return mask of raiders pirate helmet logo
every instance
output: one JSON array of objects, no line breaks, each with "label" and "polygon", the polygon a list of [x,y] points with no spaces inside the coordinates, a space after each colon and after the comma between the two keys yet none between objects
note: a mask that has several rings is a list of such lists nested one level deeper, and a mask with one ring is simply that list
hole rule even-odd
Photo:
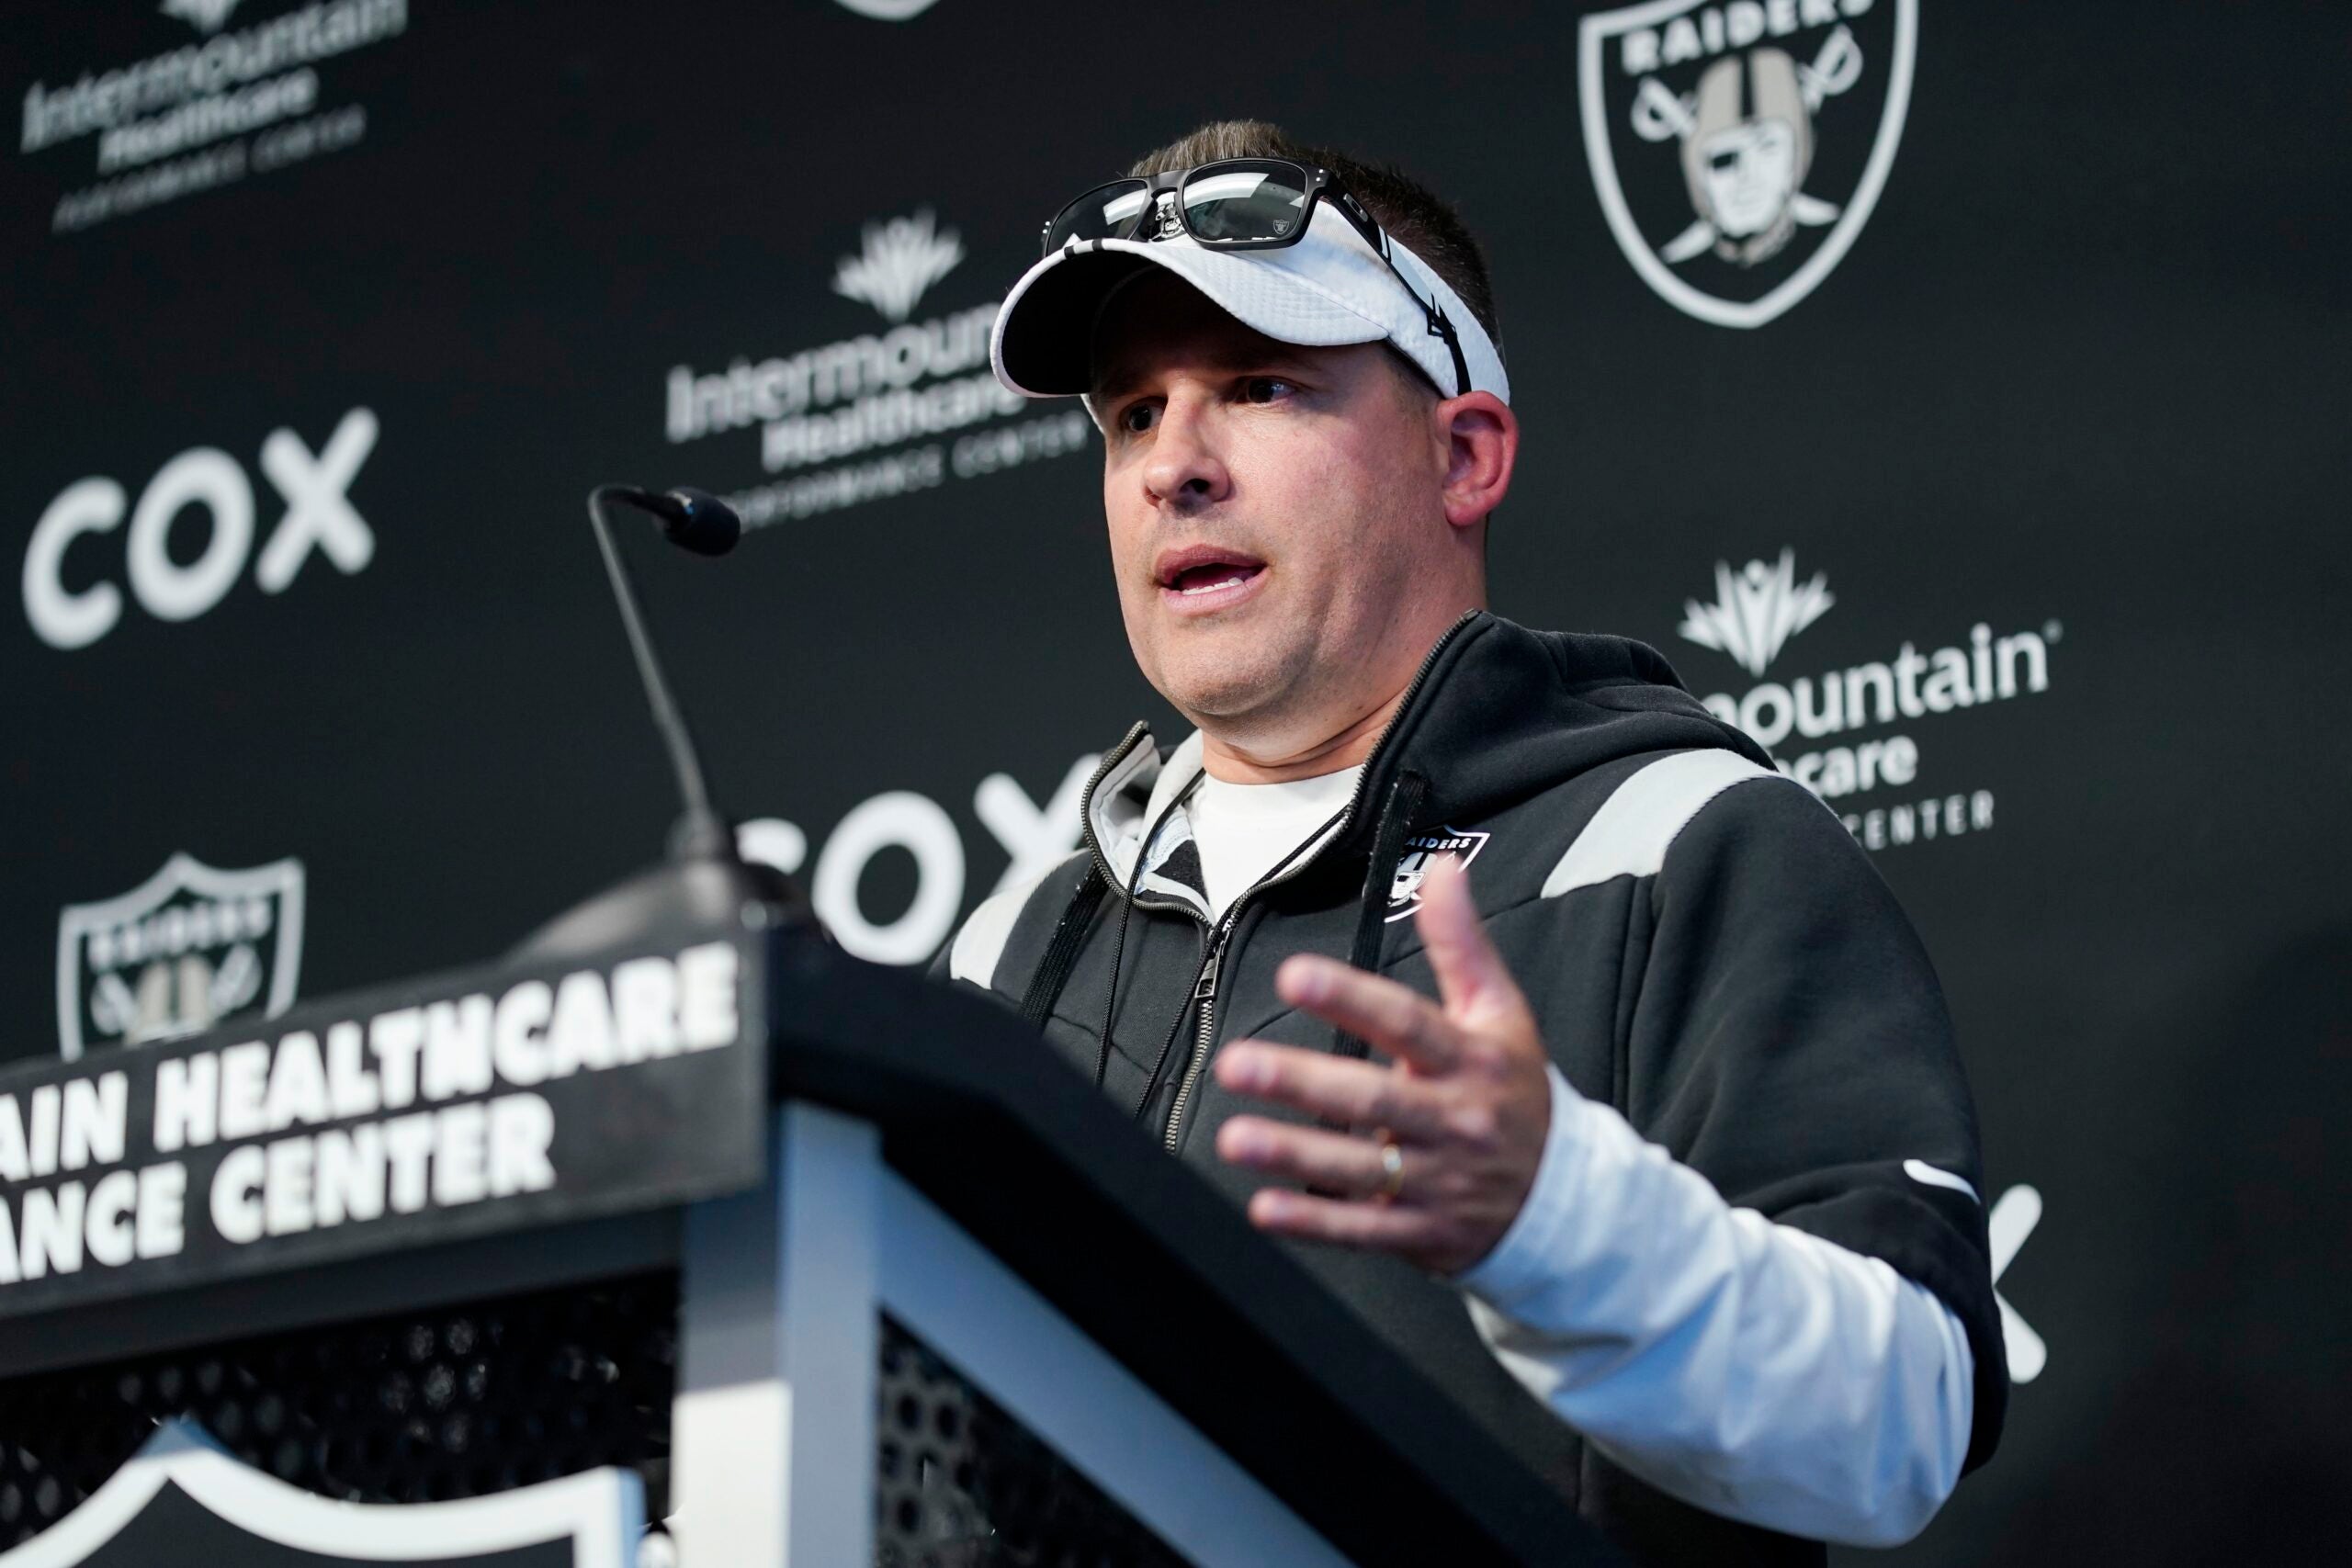
[{"label": "raiders pirate helmet logo", "polygon": [[1876,202],[1897,147],[1908,100],[1917,35],[1917,0],[1653,0],[1583,18],[1579,39],[1580,105],[1589,165],[1611,230],[1640,276],[1667,300],[1697,319],[1733,327],[1760,327],[1804,299],[1845,256]]},{"label": "raiders pirate helmet logo", "polygon": [[220,870],[177,852],[141,886],[110,899],[62,909],[56,958],[61,1056],[69,1062],[101,1045],[137,1044],[202,1032],[221,1019],[254,1010],[274,1018],[289,1009],[297,996],[304,912],[304,871],[293,857],[245,870]]},{"label": "raiders pirate helmet logo", "polygon": [[1492,836],[1485,831],[1467,831],[1447,827],[1432,832],[1409,837],[1393,875],[1385,922],[1392,923],[1410,917],[1420,906],[1422,886],[1434,857],[1450,854],[1458,858],[1466,869]]}]

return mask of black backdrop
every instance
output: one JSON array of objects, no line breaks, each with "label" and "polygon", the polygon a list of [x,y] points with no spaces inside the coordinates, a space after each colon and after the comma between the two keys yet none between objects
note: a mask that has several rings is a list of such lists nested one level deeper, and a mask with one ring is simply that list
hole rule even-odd
[{"label": "black backdrop", "polygon": [[[723,565],[631,546],[724,796],[862,952],[921,959],[1012,862],[1069,841],[1074,823],[1036,824],[1073,766],[1158,705],[1130,667],[1104,568],[1091,437],[1067,403],[1008,409],[971,380],[967,315],[1001,297],[1058,201],[1204,118],[1245,113],[1406,165],[1452,196],[1490,243],[1526,452],[1492,547],[1497,608],[1529,624],[1616,630],[1653,641],[1828,790],[1872,742],[1873,785],[1838,795],[1936,954],[1967,1043],[2000,1227],[2020,1241],[1998,1287],[2031,1333],[2007,1442],[1908,1561],[2188,1562],[2301,1556],[2343,1535],[2346,1185],[2329,1122],[2348,1100],[2344,710],[2347,367],[2345,11],[2331,6],[1654,5],[1600,41],[1592,128],[1573,9],[1546,4],[1206,5],[1144,12],[1058,0],[782,0],[764,6],[112,0],[12,8],[0,70],[23,104],[6,179],[0,502],[22,594],[1,621],[2,1055],[57,1052],[69,1010],[95,1045],[141,1007],[266,1006],[281,970],[308,996],[478,959],[656,852],[672,805],[578,506],[594,480],[703,483],[765,519]],[[1652,28],[1665,96],[1690,113],[1715,47],[1784,48],[1813,91],[1809,220],[1752,266],[1712,255],[1634,265],[1693,219],[1672,134],[1633,130],[1632,26]],[[254,881],[270,931],[214,920],[169,878],[96,923],[154,913],[145,937],[91,939],[69,911],[141,888],[176,854],[226,872],[299,861],[301,898]],[[1967,667],[1882,718],[1874,683],[1907,645]],[[1833,674],[1852,723],[1811,738],[1787,727],[1799,694],[1816,722]],[[1706,301],[1763,299],[1772,320],[1726,324]],[[1842,249],[1792,304],[1771,290]],[[1909,101],[1884,111],[1916,25]],[[1601,194],[1614,183],[1633,225],[1621,246]],[[272,559],[288,476],[298,520]]]}]

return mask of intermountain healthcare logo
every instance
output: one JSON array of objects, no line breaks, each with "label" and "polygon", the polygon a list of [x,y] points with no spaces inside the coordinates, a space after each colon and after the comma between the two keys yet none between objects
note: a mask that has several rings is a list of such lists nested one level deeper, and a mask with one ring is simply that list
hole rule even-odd
[{"label": "intermountain healthcare logo", "polygon": [[1731,327],[1760,327],[1795,305],[1822,282],[1852,245],[1885,184],[1907,109],[1916,48],[1917,0],[1655,0],[1584,17],[1579,29],[1579,97],[1587,155],[1599,198],[1616,240],[1643,278],[1669,303],[1701,320]]},{"label": "intermountain healthcare logo", "polygon": [[750,527],[794,520],[1077,452],[1089,446],[1093,428],[1082,411],[1069,408],[1002,423],[1030,401],[1001,386],[989,367],[989,338],[998,306],[994,300],[915,320],[918,306],[966,257],[961,238],[924,209],[908,216],[865,223],[859,252],[838,259],[831,292],[871,306],[888,328],[757,361],[739,356],[722,372],[699,372],[683,363],[669,369],[664,389],[665,434],[673,445],[756,425],[761,468],[780,479],[726,496]]},{"label": "intermountain healthcare logo", "polygon": [[928,209],[912,216],[865,226],[862,254],[840,260],[832,287],[837,294],[869,304],[893,323],[904,322],[928,287],[943,278],[965,257],[960,239],[953,231],[937,231],[934,216]]},{"label": "intermountain healthcare logo", "polygon": [[1717,563],[1717,599],[1713,604],[1686,600],[1686,617],[1678,630],[1686,639],[1725,653],[1752,672],[1760,676],[1789,637],[1812,624],[1835,603],[1820,573],[1801,589],[1795,584],[1792,551],[1784,549],[1776,567],[1767,569],[1762,561],[1753,561],[1736,577],[1726,563]]},{"label": "intermountain healthcare logo", "polygon": [[74,231],[349,147],[366,135],[366,111],[360,104],[326,105],[321,69],[327,62],[404,33],[408,19],[406,0],[322,0],[223,32],[239,0],[165,0],[156,10],[198,30],[199,42],[174,30],[176,46],[126,65],[82,73],[69,83],[34,82],[24,90],[19,151],[29,159],[89,136],[96,140],[95,181],[58,197],[50,220],[52,233]]},{"label": "intermountain healthcare logo", "polygon": [[[1710,710],[1775,752],[1792,737],[1834,743],[1777,759],[1779,769],[1828,800],[1860,842],[1873,850],[1990,829],[1996,803],[1990,789],[1953,789],[1845,810],[1847,799],[1876,791],[1910,792],[1921,780],[1922,751],[1909,728],[1933,718],[2045,692],[2051,684],[2051,649],[2063,636],[2058,621],[2039,628],[1996,637],[1988,622],[1973,625],[1964,640],[1922,652],[1914,642],[1905,641],[1893,657],[1787,681],[1760,680],[1738,695],[1718,692],[1702,699]],[[1688,600],[1679,631],[1684,639],[1728,657],[1760,678],[1792,638],[1820,619],[1835,603],[1823,572],[1800,584],[1792,551],[1784,548],[1774,564],[1754,559],[1737,570],[1718,561],[1714,601]],[[1895,733],[1857,737],[1883,727],[1902,727]]]},{"label": "intermountain healthcare logo", "polygon": [[238,872],[214,868],[175,852],[152,878],[128,893],[96,903],[65,906],[61,914],[56,964],[61,1055],[74,1061],[96,1044],[135,1044],[203,1031],[220,1019],[259,1007],[268,1018],[284,1013],[297,998],[306,882],[302,863],[293,857]]}]

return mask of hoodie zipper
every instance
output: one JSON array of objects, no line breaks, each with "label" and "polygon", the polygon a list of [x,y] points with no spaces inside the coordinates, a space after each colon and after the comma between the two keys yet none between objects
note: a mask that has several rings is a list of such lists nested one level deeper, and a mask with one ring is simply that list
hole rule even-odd
[{"label": "hoodie zipper", "polygon": [[1200,1008],[1194,1043],[1171,1107],[1163,1140],[1170,1153],[1179,1152],[1184,1113],[1209,1057],[1215,1032],[1216,994],[1224,945],[1232,930],[1231,918],[1244,900],[1238,899],[1225,919],[1210,930],[1210,938],[1192,998]]},{"label": "hoodie zipper", "polygon": [[[1465,611],[1431,647],[1413,677],[1389,724],[1367,757],[1350,801],[1334,825],[1327,829],[1317,851],[1258,883],[1239,896],[1214,926],[1202,922],[1210,933],[1191,1000],[1201,1010],[1193,1048],[1163,1134],[1163,1142],[1171,1154],[1181,1150],[1184,1115],[1210,1056],[1215,1034],[1215,1004],[1224,947],[1244,909],[1260,893],[1293,879],[1318,859],[1322,850],[1345,834],[1354,820],[1383,750],[1399,720],[1408,713],[1438,658],[1479,612]],[[1143,727],[1139,723],[1121,750],[1122,755]],[[1091,820],[1086,826],[1090,841],[1092,838]]]}]

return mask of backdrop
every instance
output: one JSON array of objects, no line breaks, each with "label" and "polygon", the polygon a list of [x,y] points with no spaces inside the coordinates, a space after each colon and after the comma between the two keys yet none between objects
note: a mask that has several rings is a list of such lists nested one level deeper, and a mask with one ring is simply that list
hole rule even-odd
[{"label": "backdrop", "polygon": [[1104,566],[1094,435],[1075,405],[1008,400],[986,376],[986,324],[1054,207],[1203,118],[1248,113],[1407,167],[1453,198],[1490,246],[1526,451],[1491,546],[1497,608],[1525,623],[1640,636],[1830,801],[1902,896],[1946,979],[1981,1105],[2017,1398],[2002,1452],[1904,1559],[1915,1562],[2294,1560],[2344,1536],[2346,1185],[2329,1122],[2347,1100],[2346,566],[2346,13],[2324,4],[2025,7],[1923,0],[1666,0],[1600,12],[1544,3],[1204,5],[1146,13],[1068,0],[774,0],[766,5],[53,0],[11,7],[0,78],[23,107],[6,180],[0,513],[18,597],[2,608],[0,1053],[74,1053],[498,953],[544,918],[658,854],[673,804],[580,509],[594,481],[694,482],[733,496],[755,526],[723,563],[628,542],[727,805],[860,953],[917,963],[1012,869],[1068,847],[1082,765],[1156,703],[1130,666]]}]

